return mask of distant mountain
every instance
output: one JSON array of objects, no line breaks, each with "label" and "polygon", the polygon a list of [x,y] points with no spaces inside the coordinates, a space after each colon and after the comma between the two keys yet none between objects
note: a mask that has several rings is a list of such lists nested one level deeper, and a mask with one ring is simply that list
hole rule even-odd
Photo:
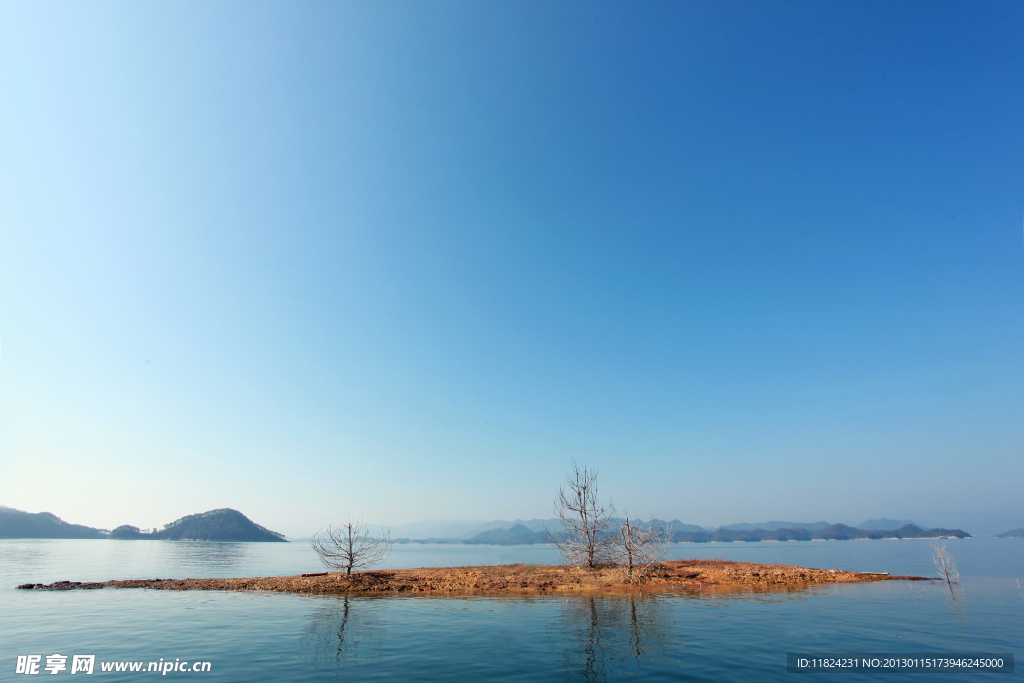
[{"label": "distant mountain", "polygon": [[71,524],[48,512],[30,513],[4,506],[0,506],[0,538],[43,538],[66,539],[95,539],[107,537],[107,531],[76,524]]},{"label": "distant mountain", "polygon": [[697,533],[706,532],[705,528],[696,525],[683,523],[678,520],[673,520],[669,522],[663,522],[662,524],[672,532],[693,532]]},{"label": "distant mountain", "polygon": [[719,529],[740,531],[760,529],[765,530],[788,529],[806,529],[812,531],[816,531],[828,527],[829,523],[824,521],[809,523],[800,523],[781,521],[770,521],[762,523],[741,523],[721,526]]},{"label": "distant mountain", "polygon": [[933,538],[946,537],[967,538],[971,536],[960,529],[933,528],[927,531],[913,525],[906,525],[894,530],[865,530],[841,524],[833,524],[813,531],[803,528],[756,529],[748,530],[720,528],[712,532],[674,532],[672,538],[673,542],[756,542],[769,540],[782,541],[807,541],[816,539],[837,540],[898,538]]},{"label": "distant mountain", "polygon": [[529,520],[518,519],[511,521],[496,520],[485,524],[470,532],[468,532],[458,537],[461,540],[469,540],[483,532],[495,529],[510,529],[515,526],[519,525],[524,527],[531,531],[544,533],[546,528],[556,529],[561,528],[561,522],[557,518],[545,519],[534,518]]},{"label": "distant mountain", "polygon": [[109,538],[123,540],[186,540],[264,542],[287,542],[282,534],[271,531],[253,522],[243,514],[233,509],[219,509],[183,517],[167,525],[162,530],[146,533],[133,526],[124,525],[113,530]]},{"label": "distant mountain", "polygon": [[[426,520],[418,522],[391,526],[392,538],[405,538],[413,540],[419,540],[447,538],[452,539],[462,537],[467,534],[474,535],[482,531],[493,527],[483,520],[465,521],[433,520]],[[494,526],[503,526],[500,523]]]},{"label": "distant mountain", "polygon": [[[488,544],[511,545],[548,543],[546,529],[557,531],[563,527],[559,518],[541,519],[534,518],[529,520],[478,522],[423,522],[392,527],[392,535],[395,543],[441,543]],[[704,532],[703,527],[683,523],[678,520],[668,522],[654,520],[671,531],[689,531]],[[474,529],[461,535],[439,536],[421,536],[428,531],[437,532],[446,529],[454,532],[465,528],[470,524],[474,525]],[[611,527],[616,528],[625,520],[617,518],[612,520]],[[650,522],[640,521],[636,523],[642,528],[646,528]]]},{"label": "distant mountain", "polygon": [[856,525],[856,528],[864,530],[892,530],[897,529],[909,524],[910,525],[919,526],[912,521],[907,519],[899,520],[884,518],[879,518],[875,519],[871,519]]},{"label": "distant mountain", "polygon": [[516,524],[508,529],[492,529],[481,533],[470,539],[464,540],[464,544],[488,544],[511,545],[548,543],[547,534],[542,531],[534,531],[521,524]]},{"label": "distant mountain", "polygon": [[529,520],[524,520],[520,519],[514,520],[513,524],[520,524],[533,531],[544,531],[548,528],[553,530],[559,528],[561,524],[559,518],[550,518],[546,519],[534,518]]},{"label": "distant mountain", "polygon": [[[933,528],[926,530],[914,524],[881,518],[866,521],[859,527],[829,523],[825,521],[806,523],[771,521],[757,524],[741,523],[712,528],[707,528],[674,520],[669,522],[654,520],[669,531],[673,542],[735,542],[837,540],[899,538],[971,537],[960,529]],[[392,528],[396,543],[450,543],[511,545],[547,542],[545,527],[555,531],[561,529],[560,519],[547,519],[517,520],[513,522],[497,520],[490,522],[428,522]],[[462,529],[475,524],[475,529],[459,537],[397,537],[393,529],[403,528],[408,531],[440,530],[443,525],[457,525]],[[616,529],[624,520],[613,519],[610,527]],[[638,526],[645,527],[650,523],[638,519]]]},{"label": "distant mountain", "polygon": [[1024,538],[1024,528],[1017,528],[995,535],[996,538]]},{"label": "distant mountain", "polygon": [[865,531],[843,524],[836,523],[829,526],[818,531],[813,537],[828,540],[849,540],[859,538]]},{"label": "distant mountain", "polygon": [[741,530],[720,528],[711,532],[706,531],[696,532],[677,531],[672,534],[672,542],[757,542],[765,540],[782,541],[807,541],[812,540],[812,532],[804,528],[786,528]]},{"label": "distant mountain", "polygon": [[[481,534],[493,530],[508,530],[517,525],[521,525],[531,531],[544,533],[547,528],[553,531],[561,529],[561,521],[557,518],[540,519],[539,517],[527,520],[521,519],[511,520],[473,521],[469,522],[463,521],[432,520],[407,524],[391,526],[392,536],[396,543],[456,543],[471,541]],[[660,522],[665,526],[690,530],[704,531],[702,527],[684,524],[676,519],[671,522]],[[623,520],[615,519],[612,525],[617,527]]]},{"label": "distant mountain", "polygon": [[918,526],[923,528],[940,527],[971,529],[973,534],[990,536],[1001,532],[1005,530],[1024,527],[1024,504],[1016,506],[1000,507],[984,511],[973,510],[950,510],[926,511],[914,512],[913,516]]},{"label": "distant mountain", "polygon": [[909,539],[918,538],[938,538],[943,537],[970,538],[971,535],[959,529],[934,528],[926,530],[912,524],[906,524],[895,530],[865,530],[841,524],[835,524],[813,534],[814,539],[841,540],[897,538]]},{"label": "distant mountain", "polygon": [[486,531],[494,529],[507,529],[519,523],[533,531],[543,531],[546,525],[556,528],[560,525],[558,519],[533,519],[527,520],[517,519],[512,521],[504,520],[486,521],[482,520],[466,521],[431,520],[391,526],[392,538],[411,541],[448,542],[470,539]]}]

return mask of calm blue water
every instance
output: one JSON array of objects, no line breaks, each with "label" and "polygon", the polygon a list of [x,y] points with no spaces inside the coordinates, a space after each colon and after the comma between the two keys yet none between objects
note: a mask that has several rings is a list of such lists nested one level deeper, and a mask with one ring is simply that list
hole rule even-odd
[{"label": "calm blue water", "polygon": [[[638,596],[547,598],[386,597],[307,597],[283,594],[121,590],[50,592],[14,590],[17,583],[128,578],[281,575],[320,569],[307,544],[249,544],[89,541],[0,541],[0,680],[13,680],[17,654],[95,654],[98,661],[210,660],[209,673],[171,672],[166,676],[214,681],[285,680],[476,681],[609,681],[627,679],[661,681],[868,680],[869,674],[786,674],[786,652],[1020,652],[1024,637],[1024,601],[1015,580],[1024,580],[1024,541],[977,539],[948,542],[962,575],[955,605],[944,584],[899,582],[827,586],[787,592],[741,592],[725,595],[694,591]],[[680,545],[671,548],[674,557],[711,557],[869,571],[933,575],[930,549],[924,540]],[[552,547],[435,546],[396,546],[388,567],[558,562]],[[1018,663],[1014,674],[983,673],[870,675],[870,679],[1017,680],[1024,678],[1024,665]],[[110,679],[151,678],[158,674],[101,672],[97,664],[96,677]]]}]

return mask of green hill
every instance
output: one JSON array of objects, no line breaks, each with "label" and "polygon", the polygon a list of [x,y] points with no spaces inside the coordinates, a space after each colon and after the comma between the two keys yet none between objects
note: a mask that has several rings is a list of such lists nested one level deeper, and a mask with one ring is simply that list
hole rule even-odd
[{"label": "green hill", "polygon": [[136,526],[123,525],[110,532],[110,538],[121,540],[190,540],[213,541],[274,542],[286,542],[284,535],[267,529],[253,522],[243,514],[235,510],[224,508],[186,516],[167,525],[161,530],[148,533],[140,531]]},{"label": "green hill", "polygon": [[43,538],[66,539],[95,539],[107,537],[107,531],[76,524],[71,524],[48,512],[30,513],[0,505],[0,538]]}]

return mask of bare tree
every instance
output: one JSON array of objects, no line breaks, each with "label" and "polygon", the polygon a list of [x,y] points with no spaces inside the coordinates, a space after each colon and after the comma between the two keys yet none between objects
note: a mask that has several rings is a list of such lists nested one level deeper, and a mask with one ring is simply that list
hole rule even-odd
[{"label": "bare tree", "polygon": [[959,574],[952,556],[946,548],[946,543],[936,541],[930,544],[934,553],[933,557],[933,561],[943,578],[947,583],[955,609],[962,624],[963,618],[960,612],[959,607],[953,587],[959,580]]},{"label": "bare tree", "polygon": [[627,510],[624,522],[619,528],[618,549],[619,560],[624,563],[624,570],[629,583],[642,583],[653,567],[665,554],[670,538],[669,530],[662,526],[658,521],[652,518],[650,523],[645,527],[631,520]]},{"label": "bare tree", "polygon": [[554,502],[554,511],[562,523],[562,530],[555,532],[546,529],[548,540],[558,548],[569,564],[591,567],[613,560],[612,537],[609,531],[615,511],[611,503],[604,505],[599,502],[596,488],[597,470],[577,463],[574,459],[572,472],[566,475],[566,483],[560,487]]},{"label": "bare tree", "polygon": [[959,575],[952,556],[947,549],[945,542],[939,543],[937,541],[931,544],[934,553],[933,562],[946,581],[952,594],[952,584],[958,583]]},{"label": "bare tree", "polygon": [[392,542],[390,536],[390,527],[381,527],[379,535],[371,535],[369,528],[361,522],[350,522],[337,526],[331,525],[317,533],[311,540],[311,545],[325,565],[330,568],[346,570],[346,575],[350,575],[353,568],[368,567],[378,563],[385,559],[392,549]]}]

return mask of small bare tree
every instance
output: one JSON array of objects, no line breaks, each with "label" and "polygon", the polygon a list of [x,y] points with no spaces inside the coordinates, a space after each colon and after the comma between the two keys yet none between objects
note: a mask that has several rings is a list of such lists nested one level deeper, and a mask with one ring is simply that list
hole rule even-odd
[{"label": "small bare tree", "polygon": [[946,543],[935,541],[930,545],[934,553],[933,561],[943,578],[947,583],[953,603],[962,624],[963,618],[960,612],[958,602],[953,587],[959,580],[959,575],[952,557],[946,547]]},{"label": "small bare tree", "polygon": [[946,543],[935,542],[931,544],[934,553],[933,562],[946,581],[952,594],[952,584],[958,583],[959,575],[952,557],[946,547]]},{"label": "small bare tree", "polygon": [[392,549],[392,542],[390,536],[390,528],[382,527],[379,534],[375,536],[371,535],[369,528],[361,522],[350,522],[337,526],[331,525],[317,533],[311,540],[311,545],[325,565],[330,568],[346,570],[346,575],[350,575],[353,568],[368,567],[378,563],[385,559]]},{"label": "small bare tree", "polygon": [[670,531],[653,518],[650,523],[644,526],[631,519],[627,510],[625,519],[619,529],[618,546],[618,558],[623,564],[627,581],[631,584],[636,583],[641,584],[655,564],[660,561],[665,554],[670,540]]},{"label": "small bare tree", "polygon": [[572,464],[573,469],[566,477],[566,483],[560,487],[554,503],[554,511],[564,527],[559,531],[546,530],[549,542],[555,545],[569,564],[591,567],[613,560],[612,544],[614,540],[609,532],[615,510],[611,503],[604,505],[599,502],[596,488],[597,470],[578,463],[574,460]]}]

